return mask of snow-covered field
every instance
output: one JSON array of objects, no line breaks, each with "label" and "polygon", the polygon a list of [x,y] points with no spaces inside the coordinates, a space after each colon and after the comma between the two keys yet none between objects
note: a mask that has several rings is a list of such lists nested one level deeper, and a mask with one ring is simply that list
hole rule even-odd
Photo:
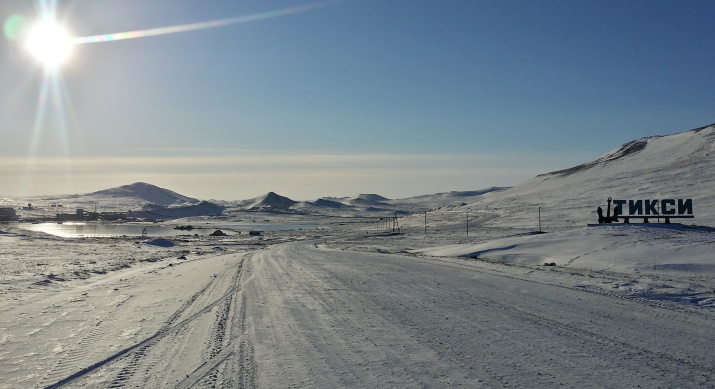
[{"label": "snow-covered field", "polygon": [[[375,236],[334,230],[330,236],[291,236],[298,241],[253,247],[233,241],[207,243],[181,242],[175,247],[135,248],[162,260],[137,262],[119,270],[63,281],[56,277],[22,287],[23,281],[11,281],[19,290],[5,290],[0,321],[0,387],[300,387],[323,388],[348,387],[638,387],[712,387],[714,354],[705,344],[715,336],[714,311],[701,302],[643,294],[634,285],[656,279],[679,287],[668,271],[646,275],[577,270],[565,267],[515,266],[450,257],[441,258],[373,252],[401,246],[398,235]],[[368,244],[361,253],[347,248],[362,236]],[[175,257],[192,246],[185,260]],[[77,254],[66,250],[68,258]]]},{"label": "snow-covered field", "polygon": [[[68,239],[19,228],[17,223],[0,224],[0,388],[77,387],[227,388],[444,387],[715,387],[715,354],[708,345],[715,337],[715,229],[715,201],[712,180],[715,126],[668,137],[649,138],[618,149],[587,165],[540,176],[514,188],[448,193],[397,200],[371,195],[297,202],[272,193],[251,200],[217,203],[224,208],[223,216],[197,216],[158,222],[165,226],[200,225],[205,228],[233,223],[320,225],[315,229],[266,231],[260,236],[232,232],[225,236],[194,235]],[[152,198],[165,207],[199,204],[197,200],[139,183],[93,194],[51,198],[1,199],[1,206],[35,204],[22,217],[42,218],[48,203],[64,203],[66,207],[140,208]],[[696,216],[686,224],[596,224],[595,208],[610,198],[692,198]],[[541,208],[543,233],[538,233],[537,208]],[[179,215],[183,208],[166,208]]]}]

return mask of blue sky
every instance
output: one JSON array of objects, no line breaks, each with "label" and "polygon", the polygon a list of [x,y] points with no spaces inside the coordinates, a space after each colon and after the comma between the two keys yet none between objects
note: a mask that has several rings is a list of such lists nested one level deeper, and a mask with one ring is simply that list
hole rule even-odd
[{"label": "blue sky", "polygon": [[[54,85],[43,120],[37,121],[38,98],[44,78],[42,68],[24,53],[17,40],[2,39],[0,47],[0,196],[14,196],[88,192],[144,180],[197,198],[244,199],[272,191],[297,199],[376,193],[393,197],[517,184],[536,175],[586,162],[633,139],[688,130],[715,122],[715,31],[712,27],[715,1],[591,1],[347,0],[309,10],[220,27],[150,37],[77,45]],[[89,36],[257,15],[315,3],[311,1],[79,0],[57,2],[57,16],[77,36]],[[9,0],[0,5],[2,21],[16,14],[30,21],[37,12],[31,1]]]}]

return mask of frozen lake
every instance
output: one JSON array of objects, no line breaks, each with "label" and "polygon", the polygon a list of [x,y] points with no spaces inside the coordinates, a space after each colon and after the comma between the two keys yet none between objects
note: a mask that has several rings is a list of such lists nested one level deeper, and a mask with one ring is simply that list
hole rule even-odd
[{"label": "frozen lake", "polygon": [[88,237],[142,236],[145,229],[148,236],[208,235],[219,229],[229,235],[244,231],[281,231],[307,229],[314,229],[320,227],[319,225],[303,224],[265,224],[247,223],[241,224],[237,223],[195,226],[190,230],[182,230],[176,229],[172,226],[165,226],[149,224],[113,224],[91,223],[41,223],[37,224],[19,224],[18,227],[23,229],[43,232],[58,236],[71,238]]}]

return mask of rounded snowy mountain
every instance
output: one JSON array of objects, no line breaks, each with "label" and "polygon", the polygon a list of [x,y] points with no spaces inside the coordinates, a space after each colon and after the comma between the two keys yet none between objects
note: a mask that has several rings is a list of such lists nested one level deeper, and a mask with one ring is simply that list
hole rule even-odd
[{"label": "rounded snowy mountain", "polygon": [[137,182],[132,184],[103,190],[91,193],[90,195],[118,197],[131,198],[143,200],[154,204],[165,205],[163,206],[186,204],[198,204],[200,200],[182,195],[167,189],[161,188],[147,183]]}]

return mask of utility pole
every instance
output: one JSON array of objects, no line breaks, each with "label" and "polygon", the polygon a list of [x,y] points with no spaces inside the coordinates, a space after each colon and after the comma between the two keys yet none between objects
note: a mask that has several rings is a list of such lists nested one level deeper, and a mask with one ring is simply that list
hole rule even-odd
[{"label": "utility pole", "polygon": [[538,207],[538,211],[539,225],[539,233],[542,233],[541,220],[541,213],[540,211],[541,207]]},{"label": "utility pole", "polygon": [[467,210],[466,215],[466,225],[467,237],[469,234],[469,213]]},{"label": "utility pole", "polygon": [[427,233],[427,213],[425,210],[424,217],[424,232],[426,236]]}]

